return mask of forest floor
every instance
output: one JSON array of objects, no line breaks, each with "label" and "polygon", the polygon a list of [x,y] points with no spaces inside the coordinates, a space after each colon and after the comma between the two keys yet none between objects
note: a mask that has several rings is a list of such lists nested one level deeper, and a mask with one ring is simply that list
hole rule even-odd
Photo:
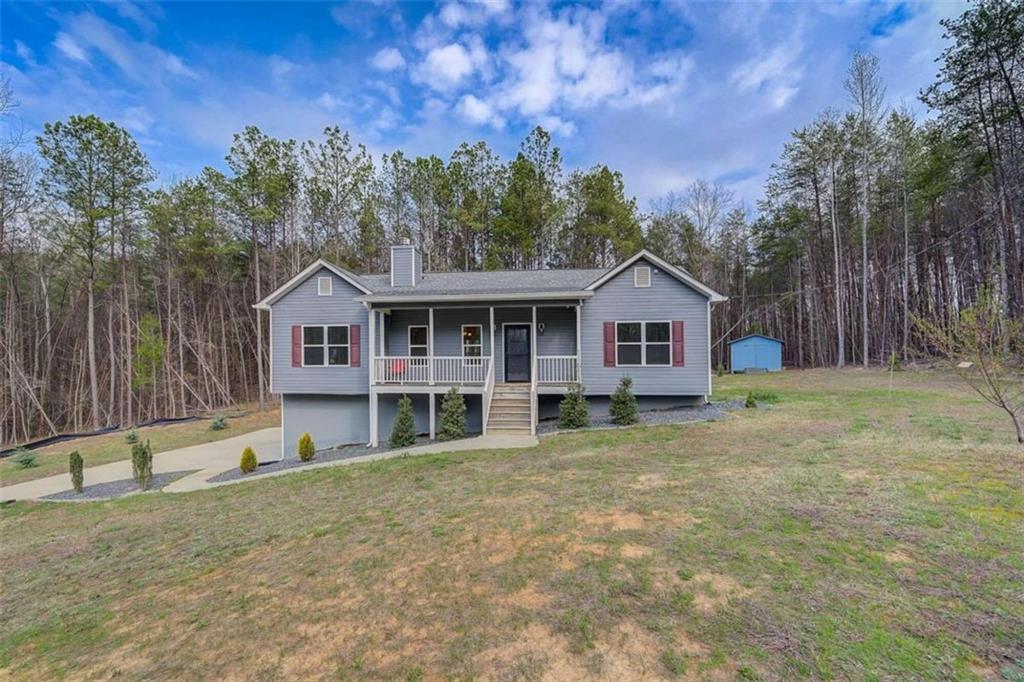
[{"label": "forest floor", "polygon": [[[68,454],[78,449],[84,460],[84,467],[90,467],[131,458],[131,445],[125,441],[126,430],[80,438],[58,443],[32,451],[37,455],[36,466],[22,469],[10,456],[0,460],[0,485],[11,485],[68,471]],[[227,428],[219,431],[210,430],[211,419],[203,419],[180,423],[137,428],[141,441],[149,441],[155,453],[216,441],[269,427],[280,426],[280,412],[277,406],[259,412],[254,404],[227,412]]]},{"label": "forest floor", "polygon": [[755,389],[774,402],[770,408],[737,411],[718,421],[555,435],[531,449],[424,456],[313,471],[181,495],[151,495],[75,505],[19,502],[1,508],[0,678],[146,678],[533,679],[1019,679],[1024,673],[1024,499],[1017,448],[1008,422],[944,372],[901,372],[866,371],[812,371],[716,378],[716,399],[740,398]]}]

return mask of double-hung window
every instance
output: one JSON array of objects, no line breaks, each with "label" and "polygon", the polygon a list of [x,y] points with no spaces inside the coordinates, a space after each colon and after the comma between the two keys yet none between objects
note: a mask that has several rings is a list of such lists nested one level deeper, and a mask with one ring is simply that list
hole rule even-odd
[{"label": "double-hung window", "polygon": [[408,348],[410,357],[425,357],[429,355],[428,326],[420,325],[412,325],[408,327]]},{"label": "double-hung window", "polygon": [[476,324],[462,325],[462,354],[465,359],[464,364],[468,366],[478,366],[481,364],[482,348],[482,325]]},{"label": "double-hung window", "polygon": [[637,321],[633,322],[616,322],[616,365],[621,366],[671,366],[671,335],[670,322],[654,322]]},{"label": "double-hung window", "polygon": [[349,366],[350,358],[349,329],[348,325],[308,325],[303,327],[303,366]]}]

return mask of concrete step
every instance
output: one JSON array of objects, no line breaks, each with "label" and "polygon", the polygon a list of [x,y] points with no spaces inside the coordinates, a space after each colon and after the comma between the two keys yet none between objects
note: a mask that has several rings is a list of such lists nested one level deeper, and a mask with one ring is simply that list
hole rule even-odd
[{"label": "concrete step", "polygon": [[488,435],[530,435],[530,430],[529,426],[521,428],[499,427],[501,428],[493,427],[488,427]]}]

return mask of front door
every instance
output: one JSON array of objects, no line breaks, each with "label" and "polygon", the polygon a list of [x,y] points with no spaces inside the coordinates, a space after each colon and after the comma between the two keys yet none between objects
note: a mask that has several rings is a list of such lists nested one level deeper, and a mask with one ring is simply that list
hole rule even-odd
[{"label": "front door", "polygon": [[530,382],[530,324],[521,324],[512,325],[504,325],[504,356],[505,382]]}]

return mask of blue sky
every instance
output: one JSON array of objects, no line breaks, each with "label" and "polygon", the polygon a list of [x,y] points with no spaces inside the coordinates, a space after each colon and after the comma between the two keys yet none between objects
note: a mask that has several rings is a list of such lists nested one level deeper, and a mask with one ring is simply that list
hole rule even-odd
[{"label": "blue sky", "polygon": [[340,125],[377,155],[394,150],[447,157],[459,142],[483,139],[508,159],[530,128],[539,123],[552,132],[570,168],[605,163],[624,173],[627,189],[646,209],[650,201],[702,177],[727,183],[750,206],[760,196],[762,184],[792,130],[809,122],[824,106],[846,107],[841,81],[854,50],[871,50],[880,57],[890,103],[922,111],[915,94],[933,79],[944,42],[939,19],[961,13],[960,3],[847,2],[835,3],[665,3],[616,1],[603,4],[405,3],[381,0],[352,3],[71,3],[0,2],[0,56],[20,104],[18,114],[27,132],[34,135],[46,121],[92,112],[130,129],[165,182],[198,172],[205,164],[221,167],[233,133],[252,123],[279,137],[313,138],[327,125]]}]

